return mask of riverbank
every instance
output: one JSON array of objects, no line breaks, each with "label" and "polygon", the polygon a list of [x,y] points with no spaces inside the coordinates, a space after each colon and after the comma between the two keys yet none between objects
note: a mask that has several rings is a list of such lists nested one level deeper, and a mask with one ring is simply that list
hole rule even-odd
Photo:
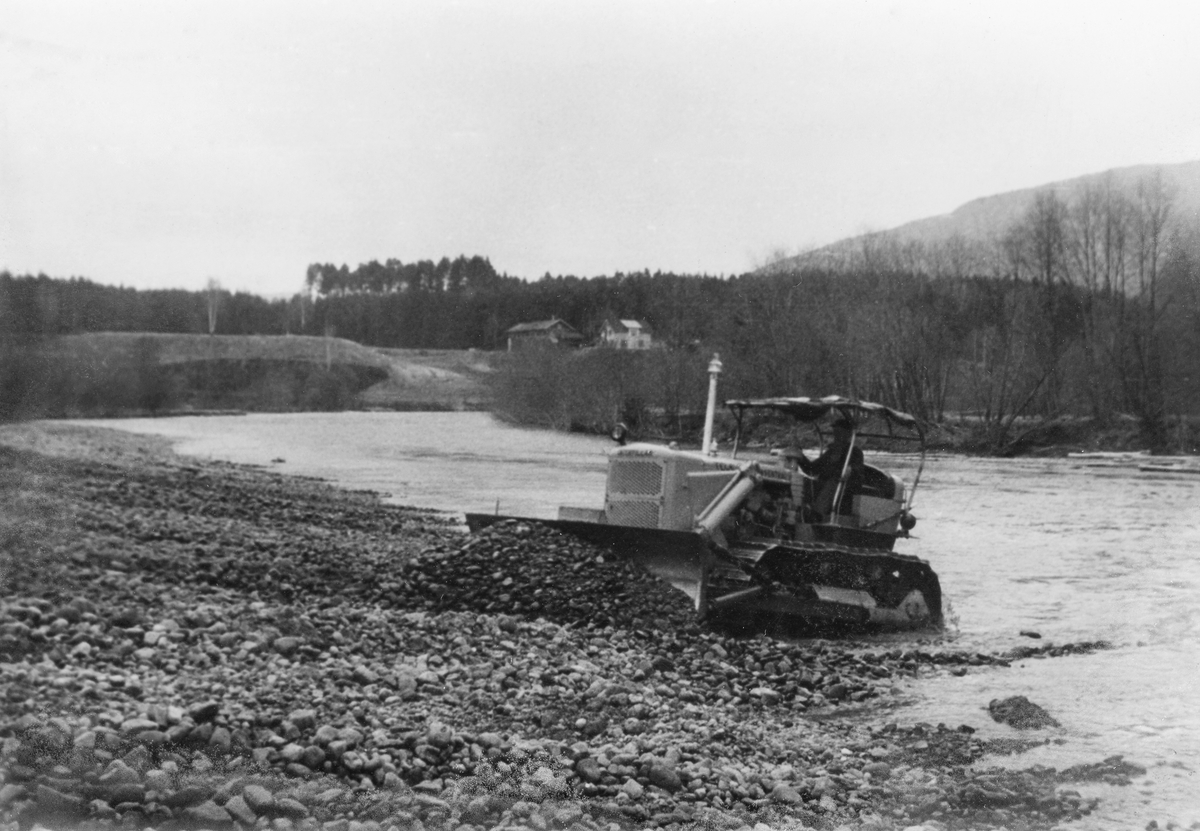
[{"label": "riverbank", "polygon": [[[899,679],[1003,670],[1011,656],[946,649],[935,637],[892,647],[732,638],[697,628],[670,589],[587,546],[523,525],[468,539],[445,515],[381,504],[377,496],[244,467],[178,458],[161,439],[46,424],[0,427],[4,589],[0,599],[0,735],[3,745],[0,821],[8,827],[258,827],[330,829],[462,828],[820,827],[1044,828],[1086,815],[1092,806],[1071,787],[1078,781],[1126,782],[1139,768],[1118,760],[1023,771],[975,768],[984,757],[1045,741],[1037,731],[1018,741],[979,741],[971,727],[896,726],[886,716]],[[1049,645],[1020,656],[1069,654],[1095,646]]]},{"label": "riverbank", "polygon": [[101,332],[55,337],[18,346],[0,343],[0,419],[131,417],[202,414],[210,411],[303,412],[365,409],[450,411],[486,409],[491,398],[486,382],[495,355],[469,350],[421,350],[377,349],[335,337],[219,335]]},{"label": "riverbank", "polygon": [[[377,349],[335,337],[206,335],[105,332],[55,337],[16,348],[0,343],[0,419],[149,417],[238,412],[334,412],[360,410],[419,412],[489,411],[510,424],[608,435],[619,412],[636,437],[698,447],[703,430],[702,411],[692,410],[670,417],[644,404],[663,383],[657,374],[641,379],[648,386],[617,407],[620,396],[605,385],[623,386],[624,374],[659,356],[597,349],[565,357],[553,352],[528,356],[476,350]],[[1131,416],[1115,415],[1105,423],[1079,417],[1017,419],[1002,424],[970,414],[957,414],[926,428],[931,450],[981,456],[1064,456],[1072,452],[1150,452],[1161,455],[1200,455],[1200,417],[1172,415],[1152,431]],[[680,390],[703,390],[703,377],[685,378],[684,363],[669,374]],[[717,416],[716,435],[723,443],[732,443],[734,424],[722,407]],[[787,437],[787,427],[756,437],[769,445],[774,434]]]}]

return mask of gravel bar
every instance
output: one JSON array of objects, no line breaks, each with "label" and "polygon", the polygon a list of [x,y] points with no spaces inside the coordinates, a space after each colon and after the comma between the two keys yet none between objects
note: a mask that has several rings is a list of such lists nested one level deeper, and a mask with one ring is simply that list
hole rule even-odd
[{"label": "gravel bar", "polygon": [[[1118,757],[1065,770],[980,768],[981,758],[1045,742],[1045,738],[981,742],[969,726],[898,725],[885,719],[896,679],[917,674],[1004,670],[1012,656],[957,652],[928,639],[900,648],[817,640],[737,637],[699,627],[684,596],[609,552],[533,524],[511,522],[469,537],[453,517],[383,504],[377,494],[336,489],[318,481],[174,456],[163,441],[103,430],[42,424],[0,428],[0,697],[0,831],[43,828],[382,831],[389,829],[623,829],[1048,828],[1086,816],[1096,805],[1069,787],[1075,781],[1127,782],[1144,771]],[[1048,657],[1104,647],[1040,647]]]}]

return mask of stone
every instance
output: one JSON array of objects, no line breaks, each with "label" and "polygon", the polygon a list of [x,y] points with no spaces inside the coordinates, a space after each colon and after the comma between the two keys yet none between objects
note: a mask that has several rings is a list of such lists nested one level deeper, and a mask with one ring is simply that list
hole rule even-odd
[{"label": "stone", "polygon": [[129,767],[138,772],[143,773],[151,768],[152,757],[149,750],[144,745],[137,745],[122,757],[122,761]]},{"label": "stone", "polygon": [[774,801],[789,804],[797,805],[803,802],[802,795],[794,788],[785,784],[781,783],[773,788],[770,793],[770,798]]},{"label": "stone", "polygon": [[590,757],[578,760],[575,766],[575,771],[583,782],[590,783],[598,783],[602,778],[604,771],[597,760]]},{"label": "stone", "polygon": [[304,748],[301,756],[298,762],[311,769],[316,770],[320,769],[326,758],[326,754],[320,747],[313,745],[309,745]]},{"label": "stone", "polygon": [[863,772],[870,774],[873,779],[883,780],[890,777],[891,770],[891,766],[886,763],[881,761],[866,764],[863,768]]},{"label": "stone", "polygon": [[83,799],[72,794],[68,794],[40,783],[36,789],[36,800],[40,811],[53,814],[74,815],[81,813],[84,807]]},{"label": "stone", "polygon": [[778,703],[782,697],[780,693],[773,689],[768,687],[757,687],[751,690],[751,694],[767,705],[773,705]]},{"label": "stone", "polygon": [[285,657],[290,657],[294,655],[302,644],[301,638],[289,636],[285,636],[277,638],[273,641],[272,646],[277,653]]},{"label": "stone", "polygon": [[344,728],[339,731],[339,739],[346,742],[350,748],[356,748],[363,740],[363,734],[357,730],[350,728]]},{"label": "stone", "polygon": [[994,721],[1007,724],[1018,729],[1042,729],[1048,727],[1059,727],[1059,723],[1040,706],[1030,701],[1025,696],[1014,696],[1003,700],[995,699],[988,704],[988,711]]},{"label": "stone", "polygon": [[316,711],[312,709],[298,709],[293,711],[288,715],[287,720],[292,723],[301,730],[313,730],[316,726]]},{"label": "stone", "polygon": [[566,803],[550,810],[548,818],[553,827],[568,829],[578,828],[585,826],[583,809],[579,804]]},{"label": "stone", "polygon": [[541,765],[528,777],[527,783],[532,785],[539,798],[544,799],[548,797],[565,795],[568,789],[565,780],[555,774],[549,767]]},{"label": "stone", "polygon": [[232,821],[232,817],[226,809],[210,800],[187,808],[184,812],[185,818],[199,827],[222,828],[229,826]]},{"label": "stone", "polygon": [[450,806],[448,802],[437,797],[428,794],[418,793],[414,795],[414,802],[426,811],[439,811],[450,812]]},{"label": "stone", "polygon": [[140,732],[133,737],[137,743],[150,747],[159,747],[169,742],[169,737],[167,733],[161,730],[154,729]]},{"label": "stone", "polygon": [[631,800],[636,801],[641,799],[645,790],[643,786],[634,779],[629,779],[621,786],[620,790],[626,794]]},{"label": "stone", "polygon": [[295,798],[287,797],[282,797],[275,800],[273,811],[279,815],[291,819],[299,819],[307,816],[309,812],[306,806]]},{"label": "stone", "polygon": [[230,731],[224,727],[219,726],[214,728],[211,736],[208,742],[210,746],[221,752],[226,753],[230,751],[232,743],[232,736]]},{"label": "stone", "polygon": [[440,722],[432,722],[429,726],[426,732],[426,741],[434,747],[443,748],[449,745],[453,738],[453,732],[448,726]]},{"label": "stone", "polygon": [[212,785],[202,784],[190,784],[162,797],[159,801],[173,808],[185,807],[198,804],[213,798],[214,792]]},{"label": "stone", "polygon": [[214,701],[207,701],[190,707],[187,712],[187,716],[194,722],[198,724],[211,721],[216,718],[220,711],[220,705]]},{"label": "stone", "polygon": [[365,665],[360,665],[355,667],[352,673],[352,679],[357,683],[363,686],[379,683],[379,675],[375,671]]},{"label": "stone", "polygon": [[158,731],[159,725],[156,721],[146,718],[134,718],[124,721],[120,726],[120,732],[126,736],[130,736],[147,731]]},{"label": "stone", "polygon": [[[322,725],[316,732],[313,739],[320,745],[328,745],[338,739],[339,729],[330,725]],[[344,746],[342,750],[344,753]]]},{"label": "stone", "polygon": [[394,684],[397,694],[403,699],[407,699],[416,698],[418,691],[417,674],[415,670],[407,667],[402,667],[396,670],[394,678]]},{"label": "stone", "polygon": [[289,743],[280,748],[279,753],[282,760],[287,763],[299,763],[303,757],[305,752],[305,748],[299,744],[293,743]]},{"label": "stone", "polygon": [[102,786],[108,787],[126,783],[138,783],[142,780],[138,773],[122,760],[112,760],[97,782]]},{"label": "stone", "polygon": [[87,804],[87,813],[90,818],[101,820],[109,820],[115,818],[117,814],[116,810],[110,805],[102,799],[94,799]]},{"label": "stone", "polygon": [[146,793],[145,787],[139,783],[119,783],[108,789],[103,796],[109,805],[117,805],[123,803],[140,803],[144,801]]},{"label": "stone", "polygon": [[673,768],[661,760],[656,760],[651,763],[648,776],[651,783],[671,793],[675,793],[682,789],[683,785],[679,776]]},{"label": "stone", "polygon": [[142,615],[139,609],[132,608],[116,610],[109,618],[110,624],[121,629],[127,629],[138,625],[142,620]]},{"label": "stone", "polygon": [[0,809],[9,805],[26,796],[27,792],[26,788],[22,785],[11,783],[0,785]]},{"label": "stone", "polygon": [[236,822],[248,826],[254,825],[257,817],[256,812],[250,808],[242,795],[236,795],[228,800],[224,805],[225,809]]},{"label": "stone", "polygon": [[251,809],[257,813],[261,814],[271,810],[275,801],[274,795],[263,786],[255,784],[249,784],[244,787],[241,795]]},{"label": "stone", "polygon": [[686,814],[679,811],[671,811],[653,814],[651,820],[656,826],[663,827],[676,824],[687,823],[691,821],[691,817]]},{"label": "stone", "polygon": [[486,825],[502,811],[504,806],[504,801],[492,795],[483,795],[472,798],[462,811],[460,819],[461,823],[469,825]]}]

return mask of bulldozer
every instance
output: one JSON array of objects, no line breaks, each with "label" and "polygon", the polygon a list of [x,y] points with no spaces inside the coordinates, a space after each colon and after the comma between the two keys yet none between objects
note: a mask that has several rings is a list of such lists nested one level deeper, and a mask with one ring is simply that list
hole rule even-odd
[{"label": "bulldozer", "polygon": [[[718,456],[711,441],[715,374],[702,446],[699,452],[643,442],[626,443],[619,427],[614,436],[620,445],[609,453],[604,508],[560,507],[557,520],[535,520],[491,514],[466,514],[467,526],[474,532],[509,519],[541,523],[615,551],[687,594],[702,620],[761,615],[829,628],[880,630],[935,628],[942,625],[941,591],[937,576],[924,559],[894,551],[896,542],[909,536],[916,522],[910,508],[925,460],[925,439],[920,423],[914,417],[880,404],[838,396],[743,399],[725,401],[736,425],[730,454]],[[745,429],[765,414],[790,422],[790,438],[799,430],[814,432],[818,446],[827,447],[831,424],[849,425],[851,446],[863,439],[920,454],[912,485],[870,464],[854,464],[848,452],[834,478],[823,482],[804,471],[811,461],[793,440],[768,452],[742,454]]]}]

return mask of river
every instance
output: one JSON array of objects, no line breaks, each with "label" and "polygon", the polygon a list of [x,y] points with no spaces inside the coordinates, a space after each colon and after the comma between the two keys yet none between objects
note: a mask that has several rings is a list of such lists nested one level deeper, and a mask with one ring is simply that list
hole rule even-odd
[{"label": "river", "polygon": [[[1083,794],[1102,797],[1100,809],[1076,828],[1120,829],[1200,821],[1200,563],[1200,474],[1141,472],[1134,462],[1105,465],[1078,459],[1000,460],[947,456],[928,459],[913,508],[920,521],[902,550],[928,560],[939,575],[947,605],[947,642],[955,648],[996,652],[1024,645],[1105,640],[1114,648],[1086,655],[1017,661],[1010,669],[974,669],[963,677],[940,676],[902,683],[892,718],[900,723],[970,724],[984,737],[1015,736],[1018,731],[992,722],[985,708],[991,699],[1023,694],[1045,708],[1063,725],[1049,734],[1056,741],[1017,756],[985,759],[984,765],[1066,767],[1121,754],[1148,769],[1131,787],[1071,785]],[[606,439],[506,427],[483,413],[336,413],[163,418],[80,422],[169,437],[182,454],[263,466],[284,473],[319,477],[346,487],[379,491],[391,502],[451,512],[484,511],[552,518],[560,504],[602,507],[606,452],[612,445]],[[916,466],[913,457],[875,458],[876,464],[911,481]],[[1040,641],[1020,635],[1022,631],[1038,632]]]}]

